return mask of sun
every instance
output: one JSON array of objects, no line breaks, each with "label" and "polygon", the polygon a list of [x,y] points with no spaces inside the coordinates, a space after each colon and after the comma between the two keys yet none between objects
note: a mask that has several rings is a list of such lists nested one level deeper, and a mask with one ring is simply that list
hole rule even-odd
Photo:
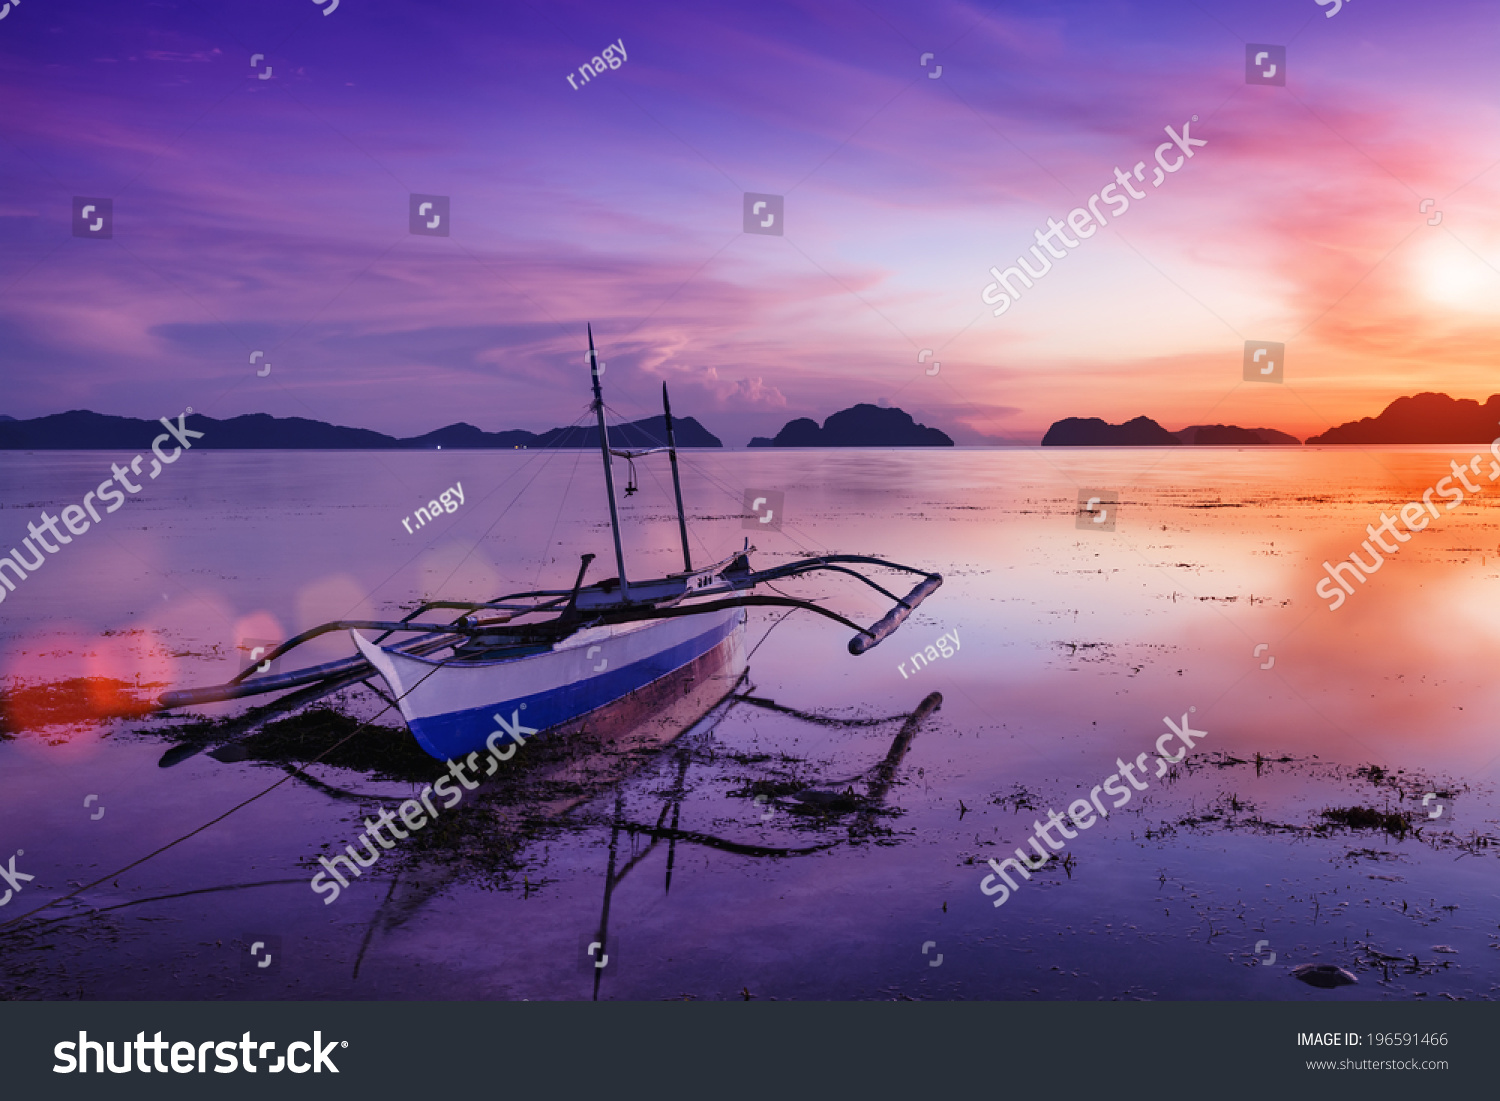
[{"label": "sun", "polygon": [[1487,262],[1489,256],[1500,256],[1500,252],[1486,249],[1473,250],[1449,238],[1432,240],[1422,247],[1413,269],[1413,277],[1417,288],[1431,302],[1466,312],[1494,313],[1500,310],[1500,260]]}]

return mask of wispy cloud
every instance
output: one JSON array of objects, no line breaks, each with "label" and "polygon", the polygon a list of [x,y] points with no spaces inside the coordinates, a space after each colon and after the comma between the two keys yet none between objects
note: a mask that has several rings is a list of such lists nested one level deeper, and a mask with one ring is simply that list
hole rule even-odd
[{"label": "wispy cloud", "polygon": [[[1497,331],[1497,178],[1476,135],[1494,129],[1494,77],[1483,63],[1486,9],[1469,4],[1328,20],[1248,3],[1134,14],[1101,2],[1050,13],[1002,13],[958,2],[923,9],[781,3],[751,12],[659,5],[627,11],[597,3],[504,12],[471,0],[438,10],[397,2],[375,10],[208,13],[87,3],[56,15],[17,9],[1,48],[0,321],[13,371],[5,412],[22,417],[82,404],[139,416],[183,399],[224,416],[249,411],[310,415],[408,435],[463,418],[490,428],[567,423],[581,398],[583,323],[595,322],[613,395],[645,412],[664,379],[681,409],[737,443],[739,413],[758,431],[889,394],[971,433],[1034,436],[1062,415],[1153,416],[1168,422],[1254,419],[1268,395],[1236,392],[1238,347],[1246,336],[1289,341],[1289,379],[1306,400],[1276,411],[1292,432],[1374,411],[1401,391],[1481,387]],[[1021,253],[1047,218],[1064,215],[1193,114],[1210,145],[1166,186],[1077,250],[1005,318],[989,318],[978,298],[989,266]],[[1286,90],[1244,86],[1244,39],[1291,42]],[[114,240],[74,239],[68,222],[73,194],[115,198]],[[406,229],[409,192],[451,195],[451,237],[415,237]],[[786,194],[784,238],[741,232],[741,192]],[[607,41],[625,38],[630,60],[579,90],[562,79]],[[253,349],[276,358],[275,386],[248,377]],[[918,350],[941,349],[942,377],[927,379]],[[1430,196],[1444,216],[1437,228],[1416,207]],[[255,51],[275,73],[262,81],[248,62]]]}]

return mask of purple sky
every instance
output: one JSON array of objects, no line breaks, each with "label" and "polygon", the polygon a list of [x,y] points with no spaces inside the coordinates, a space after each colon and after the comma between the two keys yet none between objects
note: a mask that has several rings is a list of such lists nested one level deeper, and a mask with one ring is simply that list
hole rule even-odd
[{"label": "purple sky", "polygon": [[[671,383],[675,407],[737,445],[797,417],[884,399],[966,441],[1036,437],[1060,416],[1155,417],[1171,428],[1218,421],[1312,433],[1423,388],[1483,399],[1493,388],[1500,234],[1496,223],[1500,29],[1492,4],[1421,6],[1349,0],[1333,19],[1313,0],[1225,3],[643,5],[341,2],[329,16],[311,0],[133,5],[24,0],[0,24],[0,359],[7,387],[0,411],[21,418],[77,408],[152,418],[191,407],[215,417],[266,411],[413,435],[462,419],[487,430],[569,424],[586,410],[583,328],[593,321],[611,405],[628,418],[656,413],[660,380]],[[998,319],[980,300],[990,265],[1011,266],[1050,217],[1062,218],[1197,114],[1192,136],[1209,141],[1182,170],[1065,259]],[[1247,338],[1287,343],[1286,386],[1243,384],[1240,359]],[[1287,44],[1287,87],[1246,86],[1245,42]],[[785,195],[785,236],[743,233],[744,192]],[[451,237],[409,233],[410,193],[451,196]],[[114,200],[112,240],[72,236],[74,195]],[[617,40],[628,59],[579,89],[565,78]],[[1444,219],[1434,228],[1418,204],[1430,196]]]}]

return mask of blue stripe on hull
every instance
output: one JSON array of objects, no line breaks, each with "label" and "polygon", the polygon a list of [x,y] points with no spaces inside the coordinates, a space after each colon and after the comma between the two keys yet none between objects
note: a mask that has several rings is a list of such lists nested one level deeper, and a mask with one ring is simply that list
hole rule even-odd
[{"label": "blue stripe on hull", "polygon": [[[500,728],[494,717],[497,713],[509,724],[518,723],[541,732],[570,721],[613,702],[677,670],[709,652],[743,624],[743,617],[737,617],[700,635],[616,670],[609,670],[580,682],[533,695],[517,697],[482,707],[411,720],[408,725],[423,750],[440,759],[457,759],[485,748],[488,737]],[[503,735],[495,740],[498,746],[512,742],[511,736]]]}]

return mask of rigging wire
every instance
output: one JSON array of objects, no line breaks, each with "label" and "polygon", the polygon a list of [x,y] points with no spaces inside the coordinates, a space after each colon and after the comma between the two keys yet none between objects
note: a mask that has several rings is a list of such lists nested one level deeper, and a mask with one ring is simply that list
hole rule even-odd
[{"label": "rigging wire", "polygon": [[[117,877],[206,830],[239,810],[260,799],[294,778],[295,773],[290,772],[271,785],[237,804],[200,826],[154,850],[142,857],[71,892],[43,904],[0,925],[0,932],[56,905],[74,898],[95,887]],[[360,723],[354,730],[305,764],[315,764],[349,741],[392,708],[388,704],[372,717]],[[457,653],[436,664],[411,687],[400,699],[407,695],[440,669],[457,658]]]},{"label": "rigging wire", "polygon": [[750,651],[746,654],[746,663],[748,667],[749,661],[760,647],[770,636],[773,631],[783,622],[798,610],[794,608],[789,610],[782,615],[768,628],[762,637]]},{"label": "rigging wire", "polygon": [[[524,492],[556,457],[556,452],[560,448],[538,448],[526,461],[486,495],[476,501],[476,505],[482,503],[498,492],[514,479],[523,473],[534,463],[539,463],[532,477],[470,549],[459,561],[440,585],[447,584],[478,547],[481,540],[486,537],[509,511]],[[26,914],[0,924],[0,930],[6,929],[29,916],[59,902],[67,901],[81,893],[148,860],[198,833],[273,790],[291,776],[288,776],[265,790],[237,805],[198,829],[148,854],[139,860],[120,869],[111,876],[107,876]],[[372,595],[379,592],[382,588],[419,558],[423,552],[419,550],[377,584],[372,591]],[[389,705],[342,740],[308,763],[314,763],[341,746],[382,715],[390,709]],[[573,424],[564,429],[565,433],[578,426],[586,415],[580,415]],[[433,672],[442,666],[434,666]]]},{"label": "rigging wire", "polygon": [[[525,472],[532,463],[540,461],[543,465],[537,469],[538,474],[556,455],[543,453],[554,449],[547,449],[535,449],[533,454],[528,457],[525,462],[482,498],[476,499],[476,506],[483,503],[506,486],[511,481]],[[409,558],[394,569],[372,589],[372,594],[378,592],[420,557],[426,548],[418,550]],[[459,561],[441,584],[446,584],[479,546],[477,539],[475,543],[470,549]],[[480,538],[483,539],[504,516],[515,503],[515,499],[507,506]],[[535,473],[531,480],[535,481]]]},{"label": "rigging wire", "polygon": [[[515,505],[544,470],[556,459],[558,452],[568,449],[555,444],[549,447],[530,449],[536,453],[476,504],[483,503],[523,472],[538,458],[541,462],[532,476],[482,533],[439,585],[445,585],[450,581]],[[564,435],[559,437],[559,441],[566,439],[566,434],[579,426],[585,416],[581,416],[563,430]]]},{"label": "rigging wire", "polygon": [[[797,609],[789,609],[774,622],[746,656],[747,662],[780,624],[792,615]],[[735,494],[728,486],[700,467],[694,465],[694,472],[719,488],[733,499]],[[637,491],[634,459],[626,455],[626,460],[629,465],[629,479],[625,493],[626,497]],[[636,429],[654,446],[664,447],[668,446],[664,439],[659,439],[647,428]],[[691,535],[706,558],[713,558],[713,553],[695,529]],[[647,466],[647,470],[658,489],[665,494],[667,490],[662,477],[653,467]],[[624,421],[624,414],[605,401],[603,405],[606,412],[614,415],[617,421]],[[783,596],[792,596],[766,581],[766,587]],[[814,554],[806,548],[798,544],[804,554]],[[686,461],[679,450],[679,462],[685,465]]]},{"label": "rigging wire", "polygon": [[[695,475],[719,489],[733,500],[738,492],[722,481],[702,465],[692,463],[679,452],[679,461],[681,465],[689,467]],[[821,552],[809,549],[795,533],[783,527],[782,531],[803,555],[816,558],[831,551],[825,546]],[[695,529],[691,536],[705,557],[711,560],[716,556]],[[649,429],[641,428],[640,432],[650,441],[656,441],[656,446],[667,447],[665,441],[659,441]],[[656,485],[664,494],[666,490],[661,478],[649,465],[647,469],[651,474]],[[623,419],[623,414],[605,402],[603,407],[618,419]],[[782,596],[791,598],[791,595],[766,582],[767,587]],[[631,466],[632,486],[634,483],[634,465],[632,460]]]},{"label": "rigging wire", "polygon": [[[139,866],[214,826],[239,810],[266,796],[295,777],[298,773],[291,771],[267,787],[236,804],[203,824],[122,867],[68,893],[45,903],[0,925],[0,931],[6,930],[54,906],[72,899]],[[533,449],[547,454],[528,456],[527,461],[476,504],[486,501],[539,459],[532,475],[455,566],[443,583],[451,580],[461,566],[474,554],[483,539],[488,537],[540,475],[549,467],[562,447],[555,444],[549,447]],[[392,708],[398,700],[404,698],[438,671],[457,658],[456,653],[435,664],[401,696],[390,700],[372,717],[361,722],[355,729],[303,764],[316,764],[356,737]],[[547,541],[549,545],[558,525],[584,449],[580,446]],[[790,609],[774,622],[747,655],[747,662],[768,639],[774,630],[797,609]],[[718,488],[733,500],[735,492],[711,473],[695,466],[695,473]],[[625,493],[627,497],[637,492],[636,473],[633,458],[627,457],[630,473]],[[587,411],[566,428],[559,442],[594,411],[592,402]],[[606,403],[600,403],[621,420],[621,414]],[[660,478],[652,471],[653,480],[662,488]],[[641,433],[652,439],[650,431],[641,429]],[[699,546],[709,553],[700,538]],[[539,563],[538,578],[543,567]],[[666,446],[664,441],[657,446]],[[399,570],[389,576],[394,577]]]},{"label": "rigging wire", "polygon": [[569,474],[568,481],[560,497],[558,508],[552,527],[543,546],[539,559],[536,573],[533,578],[532,587],[537,589],[543,571],[548,563],[548,556],[569,495],[577,475],[578,467],[584,457],[584,449],[580,448],[576,453],[575,462]]},{"label": "rigging wire", "polygon": [[[690,537],[696,544],[704,560],[712,562],[716,557],[696,528],[691,528],[689,532]],[[655,484],[662,492],[665,497],[669,491],[663,482],[660,474],[653,468],[648,465],[647,470],[652,477]],[[683,511],[686,515],[686,507]]]},{"label": "rigging wire", "polygon": [[[34,915],[77,896],[125,873],[206,830],[239,810],[260,799],[295,777],[295,771],[290,773],[200,826],[114,871],[0,925],[0,931],[8,929]],[[457,570],[473,553],[483,538],[489,535],[541,473],[550,465],[562,448],[555,446],[534,450],[549,453],[530,456],[524,464],[481,500],[486,500],[540,459],[532,476],[505,507],[444,581],[450,580]],[[457,658],[456,653],[436,664],[401,696],[389,701],[373,716],[360,723],[352,732],[303,764],[314,764],[328,756],[362,732],[435,673]],[[578,427],[588,414],[583,414],[564,430],[565,434]],[[583,455],[580,447],[573,471]]]},{"label": "rigging wire", "polygon": [[[693,471],[702,479],[722,491],[727,497],[738,502],[743,492],[743,486],[736,490],[702,467],[691,463],[679,450],[679,462],[685,465],[693,465]],[[802,554],[814,557],[832,552],[825,546],[818,550],[810,549],[793,529],[789,529],[784,526],[780,529]],[[606,402],[605,409],[614,414],[617,419],[623,419],[624,415]],[[646,428],[637,429],[650,440],[658,439]],[[655,442],[655,446],[666,447],[665,440]],[[712,554],[705,548],[705,553]],[[673,419],[680,420],[680,416]]]}]

